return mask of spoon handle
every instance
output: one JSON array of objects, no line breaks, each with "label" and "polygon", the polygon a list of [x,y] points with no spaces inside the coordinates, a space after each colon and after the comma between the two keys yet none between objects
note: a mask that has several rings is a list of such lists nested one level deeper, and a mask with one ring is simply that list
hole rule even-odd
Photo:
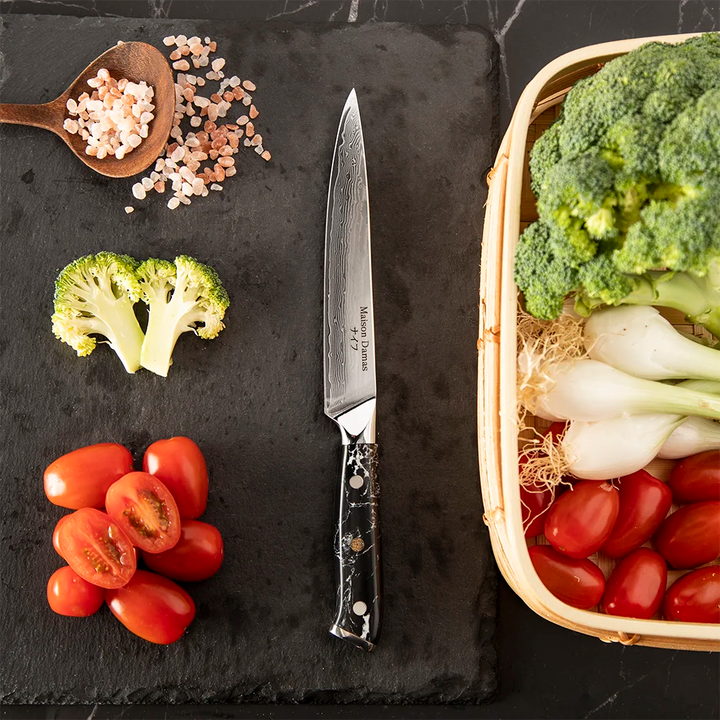
[{"label": "spoon handle", "polygon": [[17,124],[43,128],[57,133],[58,127],[62,122],[62,110],[57,107],[55,103],[37,104],[38,105],[26,104],[0,104],[0,123]]}]

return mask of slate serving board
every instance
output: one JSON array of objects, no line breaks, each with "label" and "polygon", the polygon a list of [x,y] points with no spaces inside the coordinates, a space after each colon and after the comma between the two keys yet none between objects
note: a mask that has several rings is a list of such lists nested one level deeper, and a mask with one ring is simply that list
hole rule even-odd
[{"label": "slate serving board", "polygon": [[[475,380],[479,247],[487,170],[497,141],[497,74],[494,42],[475,28],[419,28],[382,24],[354,26],[259,26],[199,22],[5,16],[0,41],[0,101],[44,102],[58,95],[88,62],[119,39],[160,43],[166,34],[210,35],[217,40],[228,72],[257,82],[258,125],[274,158],[268,165],[248,150],[238,156],[239,171],[222,192],[171,212],[160,195],[140,204],[129,195],[133,180],[111,180],[92,174],[49,132],[0,125],[0,288],[4,333],[0,342],[1,444],[0,492],[0,702],[17,703],[316,701],[321,702],[481,702],[495,689],[494,617],[495,578],[478,485],[475,425]],[[198,607],[197,618],[182,641],[163,648],[131,636],[105,609],[87,620],[56,617],[46,606],[45,583],[61,562],[51,547],[51,531],[63,511],[49,504],[42,491],[42,470],[54,457],[85,444],[114,440],[128,445],[138,460],[151,440],[188,434],[204,449],[212,477],[206,520],[218,525],[226,541],[226,561],[218,576],[188,587]],[[385,599],[383,635],[375,653],[367,655],[328,635],[334,603],[332,520],[340,453],[337,429],[322,413],[321,333],[324,214],[332,148],[341,107],[351,86],[358,90],[368,152],[377,320],[380,467]],[[128,376],[110,349],[100,346],[90,358],[78,358],[50,332],[53,281],[59,269],[75,257],[103,250],[169,258],[184,251],[216,267],[232,298],[225,331],[213,342],[181,337],[167,380],[143,371]],[[122,208],[129,203],[139,208],[128,217]]]}]

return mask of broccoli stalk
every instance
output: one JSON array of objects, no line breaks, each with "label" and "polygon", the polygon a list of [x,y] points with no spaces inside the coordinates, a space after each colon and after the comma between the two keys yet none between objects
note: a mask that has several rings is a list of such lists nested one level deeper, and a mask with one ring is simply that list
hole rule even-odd
[{"label": "broccoli stalk", "polygon": [[[713,277],[709,275],[702,277],[683,272],[676,273],[651,271],[642,276],[627,276],[633,284],[633,290],[619,301],[611,304],[620,305],[660,306],[675,309],[683,313],[691,322],[702,325],[716,337],[720,338],[720,290],[713,282]],[[588,316],[593,309],[604,304],[602,300],[580,292],[575,296],[575,309],[580,315]]]},{"label": "broccoli stalk", "polygon": [[65,267],[56,280],[52,322],[53,332],[57,338],[73,347],[79,356],[86,356],[93,352],[97,344],[96,335],[102,335],[121,360],[128,373],[135,373],[140,367],[140,357],[144,336],[132,307],[140,295],[140,288],[135,275],[136,261],[132,258],[108,252],[80,257]]},{"label": "broccoli stalk", "polygon": [[214,270],[187,256],[178,256],[173,263],[155,259],[148,260],[141,264],[137,271],[142,298],[149,308],[148,326],[139,361],[143,367],[166,378],[172,359],[172,354],[176,343],[181,334],[192,331],[203,339],[214,339],[224,327],[222,320],[229,303],[228,295]]}]

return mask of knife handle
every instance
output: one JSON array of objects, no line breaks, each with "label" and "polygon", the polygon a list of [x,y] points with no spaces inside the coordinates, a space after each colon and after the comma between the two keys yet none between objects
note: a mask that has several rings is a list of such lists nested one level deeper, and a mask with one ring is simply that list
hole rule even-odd
[{"label": "knife handle", "polygon": [[379,634],[380,618],[380,581],[377,464],[377,444],[351,442],[343,446],[344,450],[339,499],[338,526],[335,541],[335,552],[338,571],[337,611],[335,620],[330,630],[332,634],[368,651],[372,650]]}]

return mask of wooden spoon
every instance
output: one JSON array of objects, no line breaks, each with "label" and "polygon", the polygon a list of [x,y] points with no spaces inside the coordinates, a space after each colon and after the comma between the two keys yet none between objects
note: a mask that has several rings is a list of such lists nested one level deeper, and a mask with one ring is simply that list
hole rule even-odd
[{"label": "wooden spoon", "polygon": [[[23,104],[0,104],[0,123],[19,124],[43,128],[57,134],[86,165],[100,174],[111,177],[128,177],[143,171],[151,165],[161,153],[168,139],[173,122],[175,109],[175,98],[173,74],[164,56],[157,48],[143,42],[127,42],[116,45],[101,55],[88,66],[61,96],[51,102],[37,105]],[[154,118],[149,124],[148,135],[139,146],[119,160],[112,156],[101,159],[85,154],[86,143],[79,134],[69,134],[63,127],[63,122],[69,115],[65,104],[69,98],[75,99],[84,92],[93,93],[86,80],[95,77],[100,68],[106,68],[115,80],[125,78],[136,83],[143,80],[154,88]]]}]

